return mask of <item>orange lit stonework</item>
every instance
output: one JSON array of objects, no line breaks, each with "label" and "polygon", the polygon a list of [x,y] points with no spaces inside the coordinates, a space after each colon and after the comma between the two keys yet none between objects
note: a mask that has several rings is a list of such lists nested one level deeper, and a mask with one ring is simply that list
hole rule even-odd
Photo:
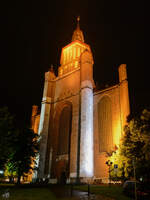
[{"label": "orange lit stonework", "polygon": [[123,133],[123,128],[126,122],[126,118],[130,112],[129,105],[128,85],[126,67],[125,63],[119,66],[119,83],[115,85],[106,87],[100,90],[95,87],[93,76],[93,65],[94,63],[91,48],[84,41],[84,37],[79,25],[79,19],[78,17],[77,27],[73,34],[71,43],[64,47],[61,52],[60,65],[58,68],[58,76],[56,77],[52,68],[47,72],[45,74],[45,80],[41,111],[40,115],[37,112],[37,107],[33,106],[32,123],[32,128],[40,135],[41,139],[38,178],[48,178],[52,181],[60,181],[62,173],[66,173],[68,181],[74,181],[78,178],[82,181],[92,181],[97,178],[103,182],[108,182],[108,167],[105,163],[108,158],[107,155],[116,150],[120,143],[120,140]]},{"label": "orange lit stonework", "polygon": [[75,70],[80,67],[80,57],[82,53],[83,53],[85,49],[88,49],[90,52],[90,48],[89,45],[86,44],[76,40],[76,41],[71,42],[71,43],[62,49],[60,63],[61,65],[58,70],[58,75],[61,76],[65,74],[74,70]]}]

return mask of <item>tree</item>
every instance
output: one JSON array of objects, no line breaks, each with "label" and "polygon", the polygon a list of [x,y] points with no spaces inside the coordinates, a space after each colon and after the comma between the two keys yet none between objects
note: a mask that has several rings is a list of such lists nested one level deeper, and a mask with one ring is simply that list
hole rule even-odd
[{"label": "tree", "polygon": [[5,165],[9,158],[9,156],[12,151],[11,141],[13,140],[13,136],[15,124],[14,121],[14,116],[10,114],[7,107],[2,107],[4,108],[0,108],[0,169],[4,169]]},{"label": "tree", "polygon": [[112,163],[111,167],[110,168],[110,175],[112,180],[116,181],[120,180],[122,181],[126,181],[124,180],[128,177],[128,173],[126,169],[126,168],[128,165],[128,160],[124,155],[123,156],[121,152],[121,148],[119,145],[118,147],[115,151],[114,150],[110,156],[109,154],[109,159]]},{"label": "tree", "polygon": [[137,179],[141,177],[145,179],[148,178],[150,181],[150,111],[149,111],[145,109],[144,111],[137,116],[129,120],[129,122],[127,126],[126,125],[124,130],[125,132],[122,142],[121,149],[121,154],[127,159],[127,163],[126,170],[128,174],[128,176],[133,176],[133,163],[135,166]]},{"label": "tree", "polygon": [[1,169],[5,170],[5,175],[6,175],[11,179],[12,179],[14,175],[18,177],[18,183],[20,183],[20,177],[26,174],[24,173],[28,173],[31,168],[32,170],[35,160],[35,158],[38,153],[38,135],[34,133],[32,129],[25,127],[18,127],[14,117],[9,112],[7,107],[5,107],[0,109],[0,169]]},{"label": "tree", "polygon": [[15,131],[16,136],[15,140],[13,142],[13,150],[11,154],[10,153],[9,162],[8,161],[7,165],[11,166],[11,170],[13,173],[15,172],[18,178],[18,181],[16,182],[20,183],[20,179],[22,175],[23,176],[27,173],[28,173],[30,169],[33,169],[33,162],[35,162],[35,158],[38,153],[38,146],[39,148],[38,141],[38,135],[33,132],[33,130],[25,127],[24,128],[16,130],[16,133]]}]

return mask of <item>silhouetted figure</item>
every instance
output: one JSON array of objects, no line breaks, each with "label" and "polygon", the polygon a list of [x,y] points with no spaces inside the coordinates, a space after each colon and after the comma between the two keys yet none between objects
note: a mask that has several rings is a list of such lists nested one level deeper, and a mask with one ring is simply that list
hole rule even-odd
[{"label": "silhouetted figure", "polygon": [[61,184],[65,185],[66,183],[66,178],[67,180],[66,173],[64,170],[61,174],[60,180],[60,184]]}]

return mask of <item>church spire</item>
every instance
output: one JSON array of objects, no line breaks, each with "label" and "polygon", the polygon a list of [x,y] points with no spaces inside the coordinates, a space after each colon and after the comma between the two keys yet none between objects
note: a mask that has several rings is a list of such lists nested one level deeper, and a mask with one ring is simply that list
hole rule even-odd
[{"label": "church spire", "polygon": [[78,16],[77,19],[77,28],[76,29],[80,30],[80,23],[79,25],[80,20],[80,16]]},{"label": "church spire", "polygon": [[80,30],[80,26],[79,22],[80,20],[80,16],[78,16],[77,19],[77,27],[75,31],[73,32],[72,41],[78,40],[82,42],[84,42],[84,38],[82,30]]}]

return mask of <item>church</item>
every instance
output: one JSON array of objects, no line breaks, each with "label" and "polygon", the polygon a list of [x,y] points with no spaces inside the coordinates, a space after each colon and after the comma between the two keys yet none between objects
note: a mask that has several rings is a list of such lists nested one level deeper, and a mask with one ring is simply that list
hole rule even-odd
[{"label": "church", "polygon": [[128,86],[126,64],[121,64],[118,69],[119,77],[119,83],[115,85],[101,89],[96,88],[93,78],[93,69],[94,61],[90,45],[86,44],[84,40],[84,36],[79,24],[79,19],[78,17],[76,30],[73,32],[72,41],[66,46],[62,48],[60,60],[60,65],[58,68],[58,76],[56,76],[52,67],[49,71],[45,73],[45,79],[43,95],[40,114],[38,112],[38,107],[34,105],[32,108],[32,130],[40,135],[40,152],[38,164],[38,178],[46,178],[60,180],[62,173],[65,173],[69,181],[79,180],[85,182],[89,180],[99,179],[103,182],[107,182],[108,178],[108,166],[105,164],[108,159],[108,155],[116,150],[120,142],[121,137],[123,133],[123,128],[126,123],[126,118],[129,114],[130,110],[129,101]]}]

